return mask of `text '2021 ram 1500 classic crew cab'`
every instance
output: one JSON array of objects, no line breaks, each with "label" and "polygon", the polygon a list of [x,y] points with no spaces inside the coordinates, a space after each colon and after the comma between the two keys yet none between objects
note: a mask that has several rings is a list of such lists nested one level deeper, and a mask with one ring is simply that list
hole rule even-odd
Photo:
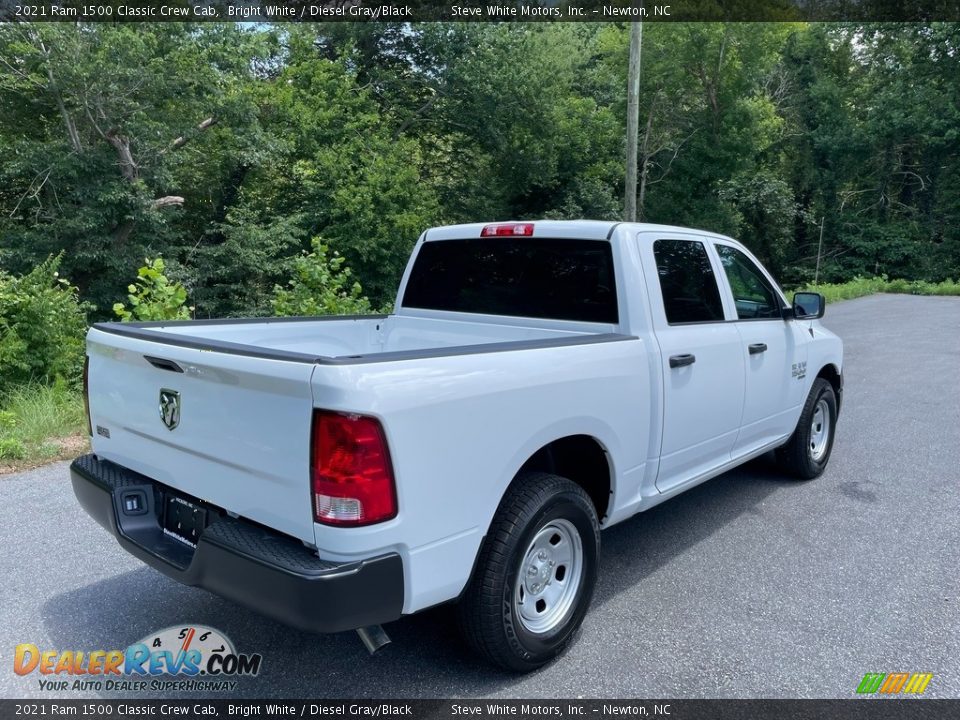
[{"label": "text '2021 ram 1500 classic crew cab'", "polygon": [[86,383],[93,452],[72,464],[72,484],[82,506],[135,556],[181,583],[200,586],[295,627],[321,633],[358,628],[369,645],[380,624],[455,599],[468,642],[491,661],[519,671],[534,669],[561,652],[585,616],[597,575],[600,531],[773,448],[787,471],[800,478],[816,478],[830,459],[842,387],[842,344],[821,325],[823,297],[798,293],[790,304],[769,274],[743,246],[727,237],[678,227],[590,221],[544,221],[438,227],[421,235],[400,285],[394,314],[383,316],[96,324],[88,333]]}]

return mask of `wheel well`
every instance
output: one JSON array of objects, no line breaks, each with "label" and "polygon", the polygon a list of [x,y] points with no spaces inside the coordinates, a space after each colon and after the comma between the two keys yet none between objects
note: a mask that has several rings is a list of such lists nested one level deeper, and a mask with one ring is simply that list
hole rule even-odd
[{"label": "wheel well", "polygon": [[839,413],[842,397],[842,378],[840,373],[834,365],[828,364],[819,371],[817,377],[825,379],[829,382],[833,388],[837,403],[837,412]]},{"label": "wheel well", "polygon": [[543,447],[524,463],[520,472],[539,471],[547,472],[567,478],[581,486],[593,502],[598,518],[602,520],[607,513],[612,488],[611,479],[611,469],[605,450],[595,438],[587,435],[573,435],[556,440]]}]

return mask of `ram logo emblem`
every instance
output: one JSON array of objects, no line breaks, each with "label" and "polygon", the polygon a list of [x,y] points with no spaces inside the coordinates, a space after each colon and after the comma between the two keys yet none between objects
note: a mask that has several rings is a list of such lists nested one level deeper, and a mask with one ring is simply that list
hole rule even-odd
[{"label": "ram logo emblem", "polygon": [[159,410],[160,416],[166,427],[171,431],[177,427],[180,421],[181,406],[180,405],[180,393],[174,390],[163,388],[160,391]]}]

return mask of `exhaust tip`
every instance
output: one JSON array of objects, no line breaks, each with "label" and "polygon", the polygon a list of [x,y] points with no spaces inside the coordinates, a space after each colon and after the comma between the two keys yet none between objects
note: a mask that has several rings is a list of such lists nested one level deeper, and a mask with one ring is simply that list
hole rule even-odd
[{"label": "exhaust tip", "polygon": [[379,624],[360,628],[359,627],[356,631],[370,655],[374,655],[384,647],[392,642],[384,630]]}]

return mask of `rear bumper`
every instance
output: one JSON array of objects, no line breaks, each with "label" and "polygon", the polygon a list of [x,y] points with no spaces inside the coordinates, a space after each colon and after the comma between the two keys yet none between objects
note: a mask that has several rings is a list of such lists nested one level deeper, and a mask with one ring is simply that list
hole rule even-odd
[{"label": "rear bumper", "polygon": [[[92,455],[85,455],[71,463],[71,479],[76,498],[87,513],[116,537],[123,548],[147,564],[183,584],[203,588],[289,625],[309,632],[332,633],[391,621],[401,617],[404,592],[402,559],[394,553],[356,562],[338,563],[321,560],[297,540],[254,524],[220,513],[201,534],[195,548],[163,534],[158,511],[161,496],[168,489],[160,483]],[[127,512],[123,500],[139,496],[141,509],[135,513]]]}]

